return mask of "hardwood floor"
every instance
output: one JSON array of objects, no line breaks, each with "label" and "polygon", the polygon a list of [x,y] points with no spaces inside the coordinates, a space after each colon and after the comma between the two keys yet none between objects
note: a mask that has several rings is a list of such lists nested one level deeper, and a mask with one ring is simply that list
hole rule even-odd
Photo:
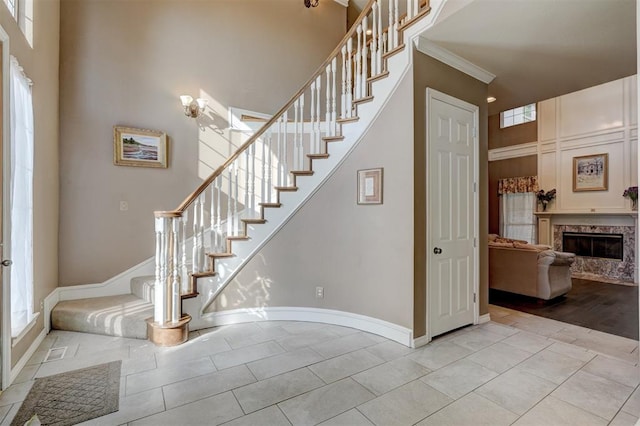
[{"label": "hardwood floor", "polygon": [[534,298],[496,290],[490,290],[489,299],[490,303],[496,305],[600,331],[607,333],[638,340],[639,323],[638,318],[638,287],[613,284],[574,278],[572,282],[573,288],[568,294],[549,301],[544,301]]}]

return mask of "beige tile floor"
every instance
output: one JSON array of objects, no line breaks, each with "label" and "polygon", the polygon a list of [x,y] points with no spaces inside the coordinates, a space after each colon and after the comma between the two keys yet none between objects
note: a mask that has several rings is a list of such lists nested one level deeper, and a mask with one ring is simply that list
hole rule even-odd
[{"label": "beige tile floor", "polygon": [[[411,349],[378,336],[343,327],[303,322],[268,322],[241,324],[193,332],[188,343],[176,348],[158,348],[145,341],[58,331],[50,333],[12,386],[0,396],[0,420],[8,426],[36,378],[114,360],[122,360],[120,411],[85,423],[108,425],[355,425],[634,425],[640,416],[639,342],[502,308],[490,306],[492,322],[471,326],[438,338],[423,348]],[[67,347],[65,358],[57,361],[43,362],[49,348]]]}]

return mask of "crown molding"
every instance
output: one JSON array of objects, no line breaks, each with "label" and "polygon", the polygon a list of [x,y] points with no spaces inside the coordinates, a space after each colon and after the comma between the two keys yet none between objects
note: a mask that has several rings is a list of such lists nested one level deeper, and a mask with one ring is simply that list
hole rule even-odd
[{"label": "crown molding", "polygon": [[442,62],[487,84],[491,82],[496,76],[480,67],[440,46],[429,40],[421,36],[420,36],[416,44],[417,50]]}]

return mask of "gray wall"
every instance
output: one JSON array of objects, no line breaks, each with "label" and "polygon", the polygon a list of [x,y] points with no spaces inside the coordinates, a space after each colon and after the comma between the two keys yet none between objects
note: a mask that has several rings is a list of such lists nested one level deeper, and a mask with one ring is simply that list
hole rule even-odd
[{"label": "gray wall", "polygon": [[[408,73],[378,118],[352,153],[310,200],[244,268],[218,299],[212,310],[276,306],[325,308],[355,313],[385,320],[409,328],[413,325],[413,293],[413,174],[412,165],[413,149],[412,74]],[[357,169],[384,167],[383,205],[356,205]],[[316,285],[324,287],[324,299],[314,297]]]},{"label": "gray wall", "polygon": [[[58,137],[59,93],[58,89],[59,31],[59,0],[34,0],[34,48],[30,47],[22,33],[3,3],[0,6],[0,24],[10,38],[10,54],[16,57],[28,76],[33,82],[34,126],[34,227],[33,231],[34,243],[34,283],[35,287],[34,298],[35,311],[39,311],[42,300],[57,287],[58,266]],[[16,363],[45,327],[41,315],[37,324],[12,350],[12,366]]]},{"label": "gray wall", "polygon": [[[154,252],[153,210],[173,210],[202,180],[229,155],[227,108],[233,106],[266,113],[274,113],[301,87],[345,34],[346,9],[332,1],[324,1],[316,8],[306,9],[300,0],[61,0],[60,69],[60,253],[60,286],[101,282],[152,256]],[[113,166],[113,125],[121,125],[165,131],[169,137],[169,169],[158,169]],[[178,98],[182,94],[207,97],[211,102],[205,117],[197,122],[184,116]],[[129,211],[119,211],[119,201],[128,201]]]}]

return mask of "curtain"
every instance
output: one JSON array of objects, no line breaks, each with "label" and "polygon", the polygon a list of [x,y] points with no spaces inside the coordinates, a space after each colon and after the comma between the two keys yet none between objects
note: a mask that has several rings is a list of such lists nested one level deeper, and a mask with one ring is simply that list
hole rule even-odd
[{"label": "curtain", "polygon": [[527,176],[525,177],[518,177],[501,179],[498,183],[498,193],[500,196],[500,233],[502,237],[529,241],[529,243],[534,243],[536,239],[536,219],[534,213],[536,205],[536,193],[538,190],[538,185],[537,176]]},{"label": "curtain", "polygon": [[31,82],[24,74],[16,59],[11,56],[10,73],[10,97],[11,157],[10,202],[11,217],[10,236],[10,254],[14,264],[10,267],[11,305],[11,318],[12,338],[21,332],[33,318],[33,180],[34,146],[33,112],[31,88]]}]

